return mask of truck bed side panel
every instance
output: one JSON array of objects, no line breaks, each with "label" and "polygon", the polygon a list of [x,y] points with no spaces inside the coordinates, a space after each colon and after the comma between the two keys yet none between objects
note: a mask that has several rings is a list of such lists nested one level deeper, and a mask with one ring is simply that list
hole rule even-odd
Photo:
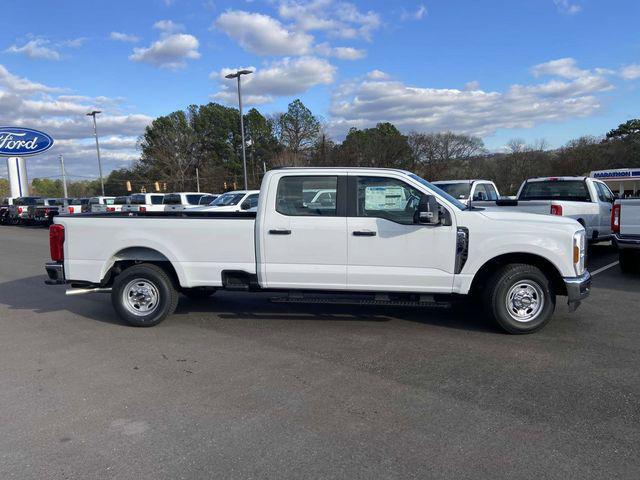
[{"label": "truck bed side panel", "polygon": [[142,217],[103,217],[57,217],[56,223],[65,225],[65,273],[68,280],[100,282],[116,260],[124,258],[122,252],[126,249],[149,249],[159,253],[170,261],[175,269],[182,287],[209,286],[222,286],[221,272],[225,270],[239,270],[256,274],[255,242],[254,237],[255,218],[164,218]]}]

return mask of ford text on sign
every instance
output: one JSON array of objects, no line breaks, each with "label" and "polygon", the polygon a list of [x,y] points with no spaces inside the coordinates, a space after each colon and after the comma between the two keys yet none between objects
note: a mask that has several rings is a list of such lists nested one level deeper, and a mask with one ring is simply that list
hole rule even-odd
[{"label": "ford text on sign", "polygon": [[31,129],[19,127],[0,127],[0,156],[21,157],[33,155],[41,153],[51,148],[54,143],[53,138],[43,132]]}]

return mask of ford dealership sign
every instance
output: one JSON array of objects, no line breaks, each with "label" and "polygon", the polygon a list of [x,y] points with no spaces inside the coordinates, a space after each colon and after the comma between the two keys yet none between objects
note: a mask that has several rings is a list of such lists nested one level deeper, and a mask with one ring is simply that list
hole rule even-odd
[{"label": "ford dealership sign", "polygon": [[53,138],[46,134],[40,131],[21,127],[0,127],[0,156],[11,157],[20,157],[29,156],[41,153],[49,149],[53,146],[54,142]]}]

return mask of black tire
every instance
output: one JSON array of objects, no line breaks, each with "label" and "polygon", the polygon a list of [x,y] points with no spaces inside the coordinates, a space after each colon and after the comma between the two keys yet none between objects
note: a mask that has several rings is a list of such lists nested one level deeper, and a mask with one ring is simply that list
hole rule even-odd
[{"label": "black tire", "polygon": [[640,255],[638,255],[633,251],[621,249],[619,252],[619,264],[620,268],[623,273],[628,274],[637,273],[640,269]]},{"label": "black tire", "polygon": [[182,290],[183,294],[190,299],[196,301],[203,300],[207,299],[216,293],[217,288],[213,287],[196,287],[194,288],[186,288]]},{"label": "black tire", "polygon": [[175,311],[178,300],[178,293],[171,279],[164,270],[154,264],[139,264],[127,268],[115,278],[112,289],[111,298],[113,306],[119,317],[131,325],[138,327],[150,327],[158,324]]},{"label": "black tire", "polygon": [[[483,300],[486,312],[499,326],[509,333],[514,334],[524,334],[536,332],[545,326],[551,318],[555,308],[555,292],[551,290],[549,279],[540,269],[532,265],[524,264],[509,264],[498,270],[488,281]],[[511,308],[507,308],[508,298],[513,298],[510,302]]]}]

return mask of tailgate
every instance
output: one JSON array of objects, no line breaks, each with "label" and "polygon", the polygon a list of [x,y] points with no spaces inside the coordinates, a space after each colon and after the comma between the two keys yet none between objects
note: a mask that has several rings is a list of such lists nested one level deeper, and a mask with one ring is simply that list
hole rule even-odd
[{"label": "tailgate", "polygon": [[640,199],[632,199],[628,200],[623,200],[620,202],[621,206],[620,215],[620,234],[623,236],[635,235],[640,236]]}]

